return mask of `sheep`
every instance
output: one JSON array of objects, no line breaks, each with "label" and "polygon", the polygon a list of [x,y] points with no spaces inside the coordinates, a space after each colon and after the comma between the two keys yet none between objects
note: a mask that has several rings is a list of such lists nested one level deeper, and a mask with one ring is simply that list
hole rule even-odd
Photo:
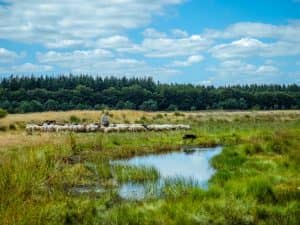
[{"label": "sheep", "polygon": [[40,131],[41,130],[41,126],[39,126],[35,124],[27,124],[25,129],[27,133],[28,131],[28,133],[31,132],[36,131]]},{"label": "sheep", "polygon": [[124,132],[129,130],[129,124],[116,124],[115,128],[116,126],[118,129],[117,128],[118,132]]},{"label": "sheep", "polygon": [[69,129],[69,125],[67,124],[63,125],[56,125],[56,132],[64,131],[68,131]]},{"label": "sheep", "polygon": [[86,128],[85,130],[85,125],[76,124],[75,126],[75,124],[71,124],[70,126],[69,124],[69,129],[70,131],[79,132],[85,132]]},{"label": "sheep", "polygon": [[129,124],[128,131],[138,132],[145,131],[146,131],[146,129],[143,125],[139,124],[131,124],[130,126]]},{"label": "sheep", "polygon": [[99,127],[98,126],[97,124],[90,124],[86,125],[86,132],[93,132],[97,131]]},{"label": "sheep", "polygon": [[151,124],[153,125],[148,125],[147,128],[148,130],[155,131],[171,130],[172,128],[172,126],[167,124],[159,125],[161,124]]},{"label": "sheep", "polygon": [[55,125],[53,124],[45,124],[45,122],[42,126],[42,131],[48,132],[52,132],[56,131]]},{"label": "sheep", "polygon": [[104,127],[104,133],[117,132],[119,131],[118,127],[111,126],[109,127]]},{"label": "sheep", "polygon": [[43,123],[41,126],[34,124],[27,124],[26,127],[26,131],[29,132],[37,131],[50,132],[72,131],[75,132],[96,132],[96,131],[108,133],[113,132],[140,132],[148,130],[151,131],[164,131],[177,130],[181,129],[186,130],[190,129],[190,125],[179,124],[175,125],[169,124],[152,124],[148,125],[136,124],[114,124],[108,127],[104,127],[97,124],[56,124]]},{"label": "sheep", "polygon": [[190,129],[190,126],[188,125],[184,125],[180,124],[176,125],[168,124],[150,124],[152,125],[148,125],[147,128],[148,130],[157,131],[167,131],[171,130],[186,129]]},{"label": "sheep", "polygon": [[178,124],[177,127],[177,129],[181,129],[186,130],[192,129],[190,127],[190,125]]}]

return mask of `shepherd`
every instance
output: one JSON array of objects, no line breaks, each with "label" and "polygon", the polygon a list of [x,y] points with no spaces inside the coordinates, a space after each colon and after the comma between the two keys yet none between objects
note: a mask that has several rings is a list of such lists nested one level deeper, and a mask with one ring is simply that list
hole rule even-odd
[{"label": "shepherd", "polygon": [[101,125],[105,127],[108,127],[110,122],[109,121],[109,117],[108,112],[105,112],[101,119]]}]

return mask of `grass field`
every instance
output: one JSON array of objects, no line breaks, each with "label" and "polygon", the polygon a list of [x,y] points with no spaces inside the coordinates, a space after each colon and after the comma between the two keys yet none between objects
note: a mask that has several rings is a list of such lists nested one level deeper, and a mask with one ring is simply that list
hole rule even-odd
[{"label": "grass field", "polygon": [[[232,112],[215,111],[191,112],[163,112],[151,113],[136,111],[110,111],[111,122],[168,123],[186,123],[192,125],[192,131],[183,131],[128,133],[36,133],[28,136],[24,130],[25,123],[53,120],[64,122],[75,120],[85,123],[98,121],[102,111],[71,111],[8,115],[0,121],[0,224],[124,224],[262,224],[278,224],[295,225],[300,224],[300,111],[276,111]],[[163,196],[155,196],[139,201],[129,201],[120,198],[115,190],[119,183],[130,181],[141,181],[157,179],[159,173],[152,168],[111,166],[109,161],[139,155],[178,150],[184,143],[181,137],[187,133],[197,134],[197,138],[192,144],[196,146],[224,146],[222,153],[214,158],[211,163],[217,171],[211,180],[207,191],[181,181],[169,181],[164,189]],[[98,187],[108,190],[102,193],[92,193],[74,194],[70,190],[75,187]]]}]

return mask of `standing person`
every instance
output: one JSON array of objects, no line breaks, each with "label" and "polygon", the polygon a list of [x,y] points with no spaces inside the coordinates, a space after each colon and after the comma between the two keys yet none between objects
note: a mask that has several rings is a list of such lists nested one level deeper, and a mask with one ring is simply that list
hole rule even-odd
[{"label": "standing person", "polygon": [[108,127],[109,125],[109,119],[108,112],[105,112],[101,119],[101,125],[105,127]]}]

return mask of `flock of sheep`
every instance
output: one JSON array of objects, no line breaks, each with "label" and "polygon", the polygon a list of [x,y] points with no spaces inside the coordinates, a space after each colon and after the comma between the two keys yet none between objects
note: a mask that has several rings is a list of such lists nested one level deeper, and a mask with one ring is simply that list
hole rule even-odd
[{"label": "flock of sheep", "polygon": [[153,124],[149,125],[137,124],[113,124],[107,127],[102,126],[98,124],[65,124],[61,125],[53,123],[54,124],[45,123],[41,125],[31,124],[26,124],[26,130],[29,134],[35,131],[46,132],[60,132],[64,131],[83,132],[102,132],[106,133],[115,132],[132,132],[153,131],[159,131],[182,130],[186,130],[190,129],[190,125],[176,124]]}]

